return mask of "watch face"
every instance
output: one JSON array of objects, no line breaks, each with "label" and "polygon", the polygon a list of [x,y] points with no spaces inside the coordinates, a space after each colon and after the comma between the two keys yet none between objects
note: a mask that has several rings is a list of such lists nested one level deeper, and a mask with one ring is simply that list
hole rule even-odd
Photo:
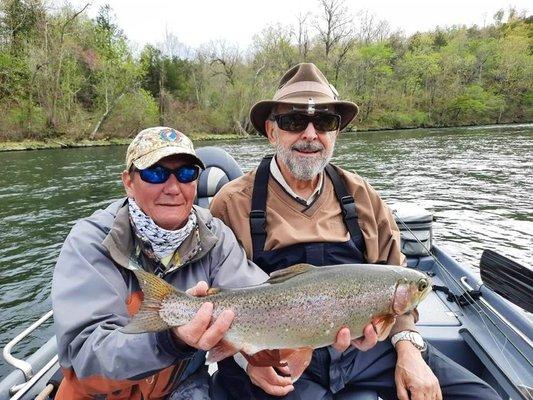
[{"label": "watch face", "polygon": [[410,338],[412,343],[416,345],[417,347],[422,348],[424,347],[424,343],[423,339],[420,334],[412,333],[411,332]]}]

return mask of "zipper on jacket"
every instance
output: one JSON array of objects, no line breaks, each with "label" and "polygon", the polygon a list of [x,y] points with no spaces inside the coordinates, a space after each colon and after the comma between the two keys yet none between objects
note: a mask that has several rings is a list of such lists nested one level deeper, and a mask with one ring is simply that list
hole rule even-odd
[{"label": "zipper on jacket", "polygon": [[156,275],[161,278],[162,278],[164,274],[165,276],[165,272],[164,268],[161,267],[161,265],[157,265],[153,272]]}]

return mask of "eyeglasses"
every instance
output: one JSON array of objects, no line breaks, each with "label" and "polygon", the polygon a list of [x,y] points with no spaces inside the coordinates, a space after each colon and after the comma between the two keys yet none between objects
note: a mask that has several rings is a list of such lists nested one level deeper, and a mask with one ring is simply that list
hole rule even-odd
[{"label": "eyeglasses", "polygon": [[301,132],[305,130],[310,122],[311,122],[316,130],[322,132],[326,132],[335,131],[339,129],[341,117],[337,114],[327,113],[319,113],[312,115],[301,113],[289,113],[285,114],[279,114],[272,117],[276,121],[279,128],[285,131],[292,132]]},{"label": "eyeglasses", "polygon": [[139,171],[139,175],[143,181],[153,184],[160,184],[166,182],[172,173],[180,183],[190,183],[194,181],[198,178],[200,168],[195,165],[185,165],[175,169],[170,169],[159,165],[155,165]]}]

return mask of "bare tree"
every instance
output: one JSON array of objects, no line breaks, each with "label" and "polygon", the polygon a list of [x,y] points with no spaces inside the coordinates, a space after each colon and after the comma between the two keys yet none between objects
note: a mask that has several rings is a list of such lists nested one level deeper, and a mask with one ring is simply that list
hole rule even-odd
[{"label": "bare tree", "polygon": [[165,29],[165,33],[164,42],[158,43],[157,47],[161,52],[165,56],[169,57],[172,59],[191,59],[193,56],[193,52],[190,47],[189,47],[179,40],[179,38],[173,33],[168,31],[168,29]]},{"label": "bare tree", "polygon": [[315,24],[318,31],[318,37],[321,43],[324,45],[326,66],[329,66],[331,53],[342,40],[351,37],[353,33],[353,19],[345,4],[345,0],[318,0],[321,10],[318,16]]},{"label": "bare tree", "polygon": [[343,39],[339,44],[332,63],[333,69],[333,83],[336,85],[338,82],[340,71],[343,66],[346,62],[349,51],[355,44],[355,40],[352,38]]},{"label": "bare tree", "polygon": [[46,124],[48,128],[55,130],[57,123],[56,119],[57,105],[60,93],[60,81],[62,74],[63,63],[65,56],[64,46],[65,42],[65,35],[67,35],[69,26],[74,22],[79,15],[83,13],[90,3],[86,3],[82,8],[77,11],[74,11],[70,16],[69,14],[59,28],[59,39],[57,55],[58,61],[55,67],[55,75],[53,79],[51,98],[51,104],[47,118]]},{"label": "bare tree", "polygon": [[213,75],[224,75],[227,81],[231,86],[235,86],[235,70],[241,60],[241,55],[237,46],[229,44],[227,41],[219,40],[210,44],[210,66],[220,65],[223,68],[215,68]]},{"label": "bare tree", "polygon": [[376,15],[372,13],[367,10],[363,10],[358,13],[357,17],[358,23],[359,28],[356,35],[359,41],[363,43],[368,44],[374,42],[379,42],[385,40],[390,34],[390,27],[388,22],[384,20],[377,20]]},{"label": "bare tree", "polygon": [[164,57],[168,57],[173,61],[180,59],[191,59],[193,54],[191,49],[179,40],[177,36],[166,28],[165,33],[164,41],[157,44],[157,48],[162,56],[162,58],[159,64],[159,83],[158,81],[159,89],[158,94],[159,114],[159,121],[161,125],[164,125],[164,118],[166,105],[165,104],[165,92],[164,87],[167,79],[166,74]]},{"label": "bare tree", "polygon": [[263,65],[271,72],[278,76],[294,65],[299,60],[298,50],[294,45],[295,33],[293,27],[278,24],[274,24],[266,27],[258,34],[254,36],[254,40],[253,59],[256,67]]},{"label": "bare tree", "polygon": [[297,17],[297,39],[300,58],[303,61],[307,61],[310,44],[310,40],[308,31],[307,24],[310,14],[306,13],[304,14],[300,13]]}]

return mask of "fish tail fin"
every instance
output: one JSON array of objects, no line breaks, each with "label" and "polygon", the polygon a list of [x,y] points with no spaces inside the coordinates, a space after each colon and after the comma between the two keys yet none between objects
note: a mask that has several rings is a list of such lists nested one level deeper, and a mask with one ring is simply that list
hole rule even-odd
[{"label": "fish tail fin", "polygon": [[187,296],[185,293],[180,292],[162,279],[153,274],[147,272],[141,269],[132,270],[137,278],[143,294],[143,300],[140,308],[128,325],[120,329],[124,333],[139,333],[163,331],[170,327],[161,317],[159,312],[162,306],[162,301],[172,294]]}]

